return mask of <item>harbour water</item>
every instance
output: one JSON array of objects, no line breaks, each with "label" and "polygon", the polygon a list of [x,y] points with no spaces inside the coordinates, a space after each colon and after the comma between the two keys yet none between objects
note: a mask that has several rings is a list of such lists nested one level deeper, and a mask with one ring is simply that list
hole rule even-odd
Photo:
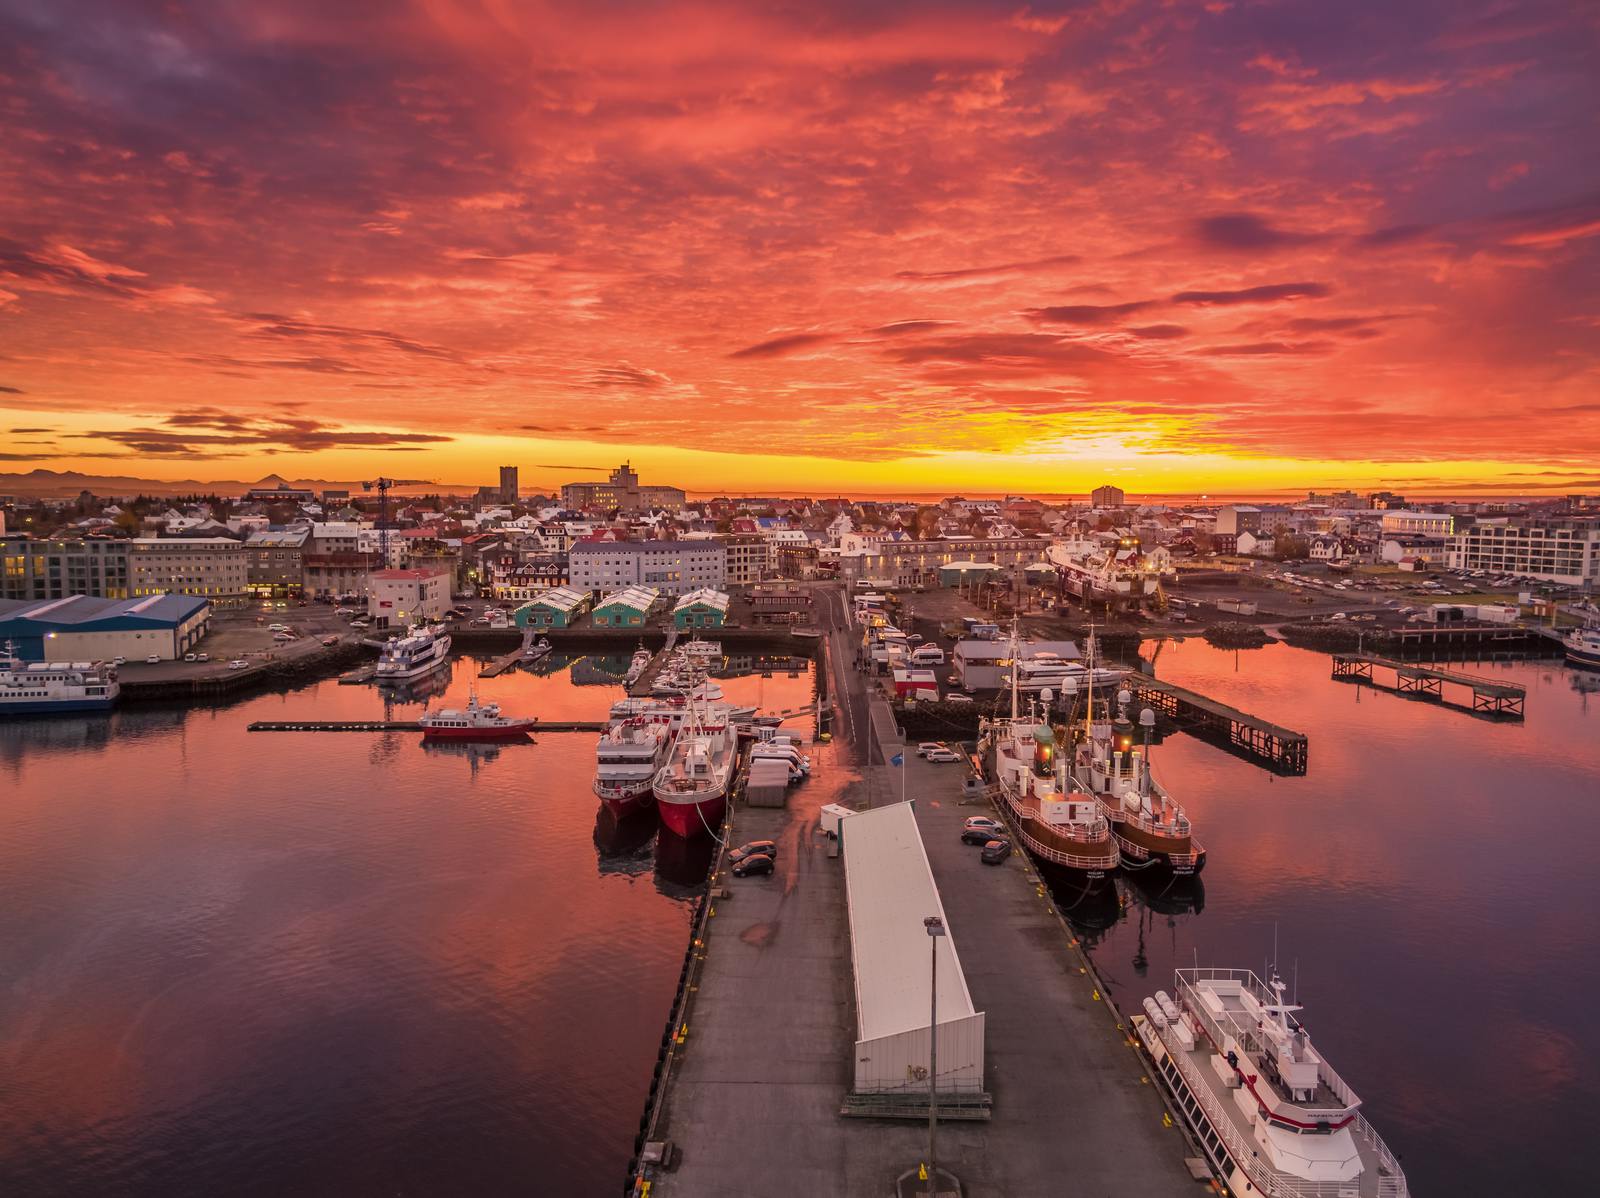
[{"label": "harbour water", "polygon": [[[606,824],[591,793],[593,734],[545,734],[532,746],[423,748],[415,734],[248,734],[251,720],[415,718],[421,698],[388,707],[375,690],[329,682],[224,706],[0,725],[0,1194],[11,1195],[224,1193],[250,1195],[615,1194],[626,1166],[708,851],[658,851],[651,826]],[[1210,853],[1202,899],[1123,885],[1110,906],[1075,910],[1100,972],[1125,1008],[1169,981],[1174,963],[1261,965],[1274,945],[1318,1044],[1361,1094],[1419,1194],[1580,1193],[1584,1115],[1599,1096],[1600,1027],[1590,1013],[1600,970],[1600,875],[1590,858],[1600,822],[1599,695],[1574,688],[1584,677],[1550,662],[1467,667],[1528,684],[1527,721],[1503,724],[1331,680],[1327,656],[1279,646],[1234,654],[1191,640],[1161,647],[1156,673],[1311,735],[1309,775],[1283,779],[1181,734],[1156,747],[1155,772],[1189,807]],[[600,718],[628,662],[555,660],[541,677],[519,670],[480,684],[480,697],[552,720]],[[726,680],[726,696],[772,709],[806,704],[813,682],[781,672]],[[474,666],[458,660],[433,701],[464,702]]]},{"label": "harbour water", "polygon": [[[416,717],[422,701],[386,703],[377,689],[328,682],[217,708],[124,710],[107,717],[0,724],[0,1194],[257,1195],[615,1194],[622,1181],[685,947],[691,896],[709,864],[709,847],[656,853],[653,818],[620,826],[596,818],[593,734],[545,734],[533,745],[424,747],[416,733],[247,733],[252,719]],[[543,677],[518,670],[480,685],[480,697],[551,719],[602,719],[628,663],[554,660]],[[725,680],[727,697],[778,709],[807,704],[813,683],[781,672]],[[476,668],[460,659],[419,689],[460,706]]]},{"label": "harbour water", "polygon": [[1170,736],[1153,750],[1154,774],[1186,804],[1210,853],[1201,894],[1121,884],[1119,905],[1077,912],[1098,971],[1125,1010],[1136,1010],[1145,995],[1170,986],[1173,967],[1192,963],[1263,968],[1276,943],[1280,971],[1299,996],[1314,1042],[1366,1102],[1366,1112],[1401,1159],[1414,1194],[1464,1196],[1577,1193],[1591,1185],[1582,1151],[1588,1114],[1600,1099],[1600,1027],[1592,1003],[1600,984],[1600,871],[1593,855],[1600,831],[1600,679],[1554,662],[1466,663],[1459,668],[1528,687],[1525,722],[1500,722],[1332,679],[1328,656],[1276,644],[1256,651],[1217,651],[1197,638],[1160,645],[1156,674],[1311,736],[1308,775],[1281,778],[1185,735]]}]

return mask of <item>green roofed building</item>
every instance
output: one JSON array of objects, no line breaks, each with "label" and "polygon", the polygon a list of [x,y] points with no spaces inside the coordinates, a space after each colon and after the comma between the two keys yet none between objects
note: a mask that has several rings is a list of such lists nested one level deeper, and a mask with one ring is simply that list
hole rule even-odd
[{"label": "green roofed building", "polygon": [[591,599],[588,593],[568,586],[561,586],[545,591],[537,598],[516,608],[513,614],[514,623],[520,628],[566,628],[572,626],[589,608]]},{"label": "green roofed building", "polygon": [[715,628],[724,626],[728,614],[729,597],[727,593],[704,587],[681,597],[675,606],[672,615],[674,625],[679,629]]},{"label": "green roofed building", "polygon": [[605,596],[594,609],[592,623],[597,627],[627,628],[644,626],[650,611],[660,597],[661,591],[653,587],[630,586]]},{"label": "green roofed building", "polygon": [[957,587],[972,582],[982,582],[996,575],[1002,568],[997,564],[965,560],[948,563],[939,567],[939,575],[940,585],[944,587]]}]

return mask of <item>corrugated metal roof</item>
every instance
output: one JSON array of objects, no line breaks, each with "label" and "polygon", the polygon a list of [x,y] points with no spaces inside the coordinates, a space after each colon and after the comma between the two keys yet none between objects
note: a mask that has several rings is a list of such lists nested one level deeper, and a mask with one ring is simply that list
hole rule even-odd
[{"label": "corrugated metal roof", "polygon": [[598,606],[597,610],[615,605],[624,607],[644,613],[648,612],[660,596],[659,588],[630,586],[604,597]]},{"label": "corrugated metal roof", "polygon": [[547,607],[557,611],[571,612],[588,600],[588,593],[571,587],[561,586],[543,592],[527,605]]},{"label": "corrugated metal roof", "polygon": [[687,609],[696,605],[702,605],[726,614],[729,604],[729,594],[711,588],[702,588],[683,595],[674,607],[674,613]]},{"label": "corrugated metal roof", "polygon": [[54,628],[83,630],[95,628],[109,629],[180,623],[210,604],[204,597],[167,593],[158,595],[128,599],[110,599],[78,595],[60,599],[24,601],[0,601],[0,624],[26,624],[37,632]]},{"label": "corrugated metal roof", "polygon": [[[930,939],[923,921],[929,915],[945,915],[910,804],[901,803],[855,814],[842,821],[841,838],[845,863],[858,1024],[858,1039],[867,1040],[927,1026],[930,1014]],[[975,1014],[947,918],[945,936],[938,938],[938,1008],[941,1023]]]}]

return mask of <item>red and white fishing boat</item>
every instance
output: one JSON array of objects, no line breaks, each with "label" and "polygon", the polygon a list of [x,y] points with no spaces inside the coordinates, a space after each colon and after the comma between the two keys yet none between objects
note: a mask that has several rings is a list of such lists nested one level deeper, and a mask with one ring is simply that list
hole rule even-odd
[{"label": "red and white fishing boat", "polygon": [[738,735],[728,717],[727,704],[712,704],[698,698],[688,702],[684,721],[667,762],[656,775],[652,789],[663,825],[677,836],[686,838],[716,834],[722,823],[738,757]]},{"label": "red and white fishing boat", "polygon": [[474,690],[470,695],[468,705],[464,710],[443,708],[425,713],[419,721],[427,740],[485,741],[508,741],[525,739],[535,728],[537,720],[505,716],[497,703],[479,703]]},{"label": "red and white fishing boat", "polygon": [[653,802],[652,786],[656,776],[666,763],[677,735],[669,722],[650,720],[637,715],[613,722],[600,737],[596,747],[597,767],[592,789],[613,816],[620,818]]}]

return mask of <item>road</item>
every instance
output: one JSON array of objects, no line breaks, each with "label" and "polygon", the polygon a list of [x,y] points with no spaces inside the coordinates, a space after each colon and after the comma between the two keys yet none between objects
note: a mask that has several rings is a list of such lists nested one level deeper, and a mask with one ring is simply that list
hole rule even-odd
[{"label": "road", "polygon": [[817,602],[815,608],[819,627],[828,641],[828,659],[832,667],[832,694],[841,732],[849,743],[855,764],[863,766],[871,763],[868,741],[868,680],[854,665],[857,648],[847,600],[843,588],[834,584],[816,587]]}]

